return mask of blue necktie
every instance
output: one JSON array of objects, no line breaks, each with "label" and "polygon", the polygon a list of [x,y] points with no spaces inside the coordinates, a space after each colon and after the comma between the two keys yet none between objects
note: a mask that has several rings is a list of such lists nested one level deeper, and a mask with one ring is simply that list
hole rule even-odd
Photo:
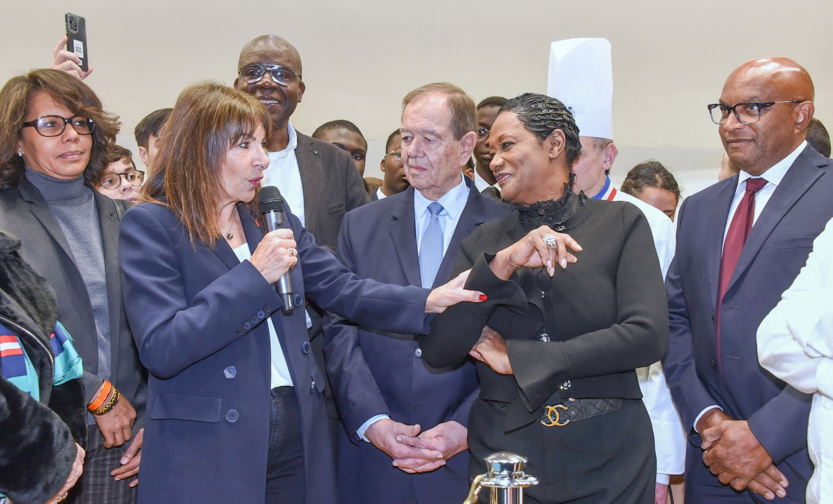
[{"label": "blue necktie", "polygon": [[437,202],[433,202],[427,207],[430,214],[429,222],[422,236],[421,247],[419,253],[419,259],[421,280],[423,288],[432,288],[436,276],[443,258],[443,232],[439,220],[439,214],[445,209]]}]

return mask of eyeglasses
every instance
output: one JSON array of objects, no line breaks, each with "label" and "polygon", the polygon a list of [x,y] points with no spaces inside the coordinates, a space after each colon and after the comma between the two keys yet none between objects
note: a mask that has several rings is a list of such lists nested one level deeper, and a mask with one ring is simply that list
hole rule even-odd
[{"label": "eyeglasses", "polygon": [[95,122],[91,119],[80,116],[74,116],[70,118],[66,118],[55,115],[41,116],[31,121],[22,123],[22,127],[34,127],[39,134],[45,137],[55,137],[61,135],[64,131],[67,124],[71,124],[77,133],[81,135],[90,135],[95,129]]},{"label": "eyeglasses", "polygon": [[111,172],[105,175],[101,182],[101,186],[106,189],[118,189],[121,185],[121,181],[122,177],[133,186],[137,187],[142,185],[145,175],[143,171],[135,169],[130,169],[123,172]]},{"label": "eyeglasses", "polygon": [[729,113],[733,112],[738,122],[742,124],[756,124],[760,119],[762,110],[775,104],[788,103],[794,104],[801,103],[805,100],[790,100],[788,101],[756,102],[751,102],[739,103],[733,106],[729,106],[724,104],[711,104],[707,106],[713,122],[719,125],[724,125],[729,117]]},{"label": "eyeglasses", "polygon": [[401,162],[402,158],[401,151],[397,150],[396,150],[389,152],[385,155],[392,156],[395,161],[397,162]]},{"label": "eyeglasses", "polygon": [[483,127],[479,127],[476,132],[478,137],[480,138],[484,138],[490,134],[490,129]]},{"label": "eyeglasses", "polygon": [[291,84],[297,76],[295,71],[288,67],[277,65],[249,64],[239,69],[239,73],[243,80],[250,84],[254,84],[260,81],[268,70],[273,81],[282,86],[287,86]]}]

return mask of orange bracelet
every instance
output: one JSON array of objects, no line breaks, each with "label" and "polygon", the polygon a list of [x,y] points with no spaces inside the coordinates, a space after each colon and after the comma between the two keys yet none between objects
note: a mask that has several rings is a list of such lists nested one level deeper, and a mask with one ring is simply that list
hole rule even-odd
[{"label": "orange bracelet", "polygon": [[93,400],[88,406],[88,410],[92,412],[98,410],[106,401],[112,389],[112,385],[109,381],[105,380],[100,388],[99,392]]}]

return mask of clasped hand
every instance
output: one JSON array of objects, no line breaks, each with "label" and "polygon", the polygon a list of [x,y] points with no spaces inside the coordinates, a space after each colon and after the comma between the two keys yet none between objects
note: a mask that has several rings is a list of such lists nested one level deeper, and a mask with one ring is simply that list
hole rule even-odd
[{"label": "clasped hand", "polygon": [[388,419],[383,419],[371,425],[365,433],[366,437],[378,448],[393,458],[392,465],[409,474],[429,472],[445,465],[447,461],[455,455],[467,449],[467,429],[455,421],[446,422],[439,424],[433,428],[420,433],[421,427],[417,425],[408,425]]},{"label": "clasped hand", "polygon": [[776,496],[785,497],[789,482],[782,472],[776,468],[771,457],[752,432],[747,421],[734,419],[718,409],[706,413],[697,425],[703,441],[702,446],[704,450],[703,461],[723,484],[729,484],[734,490],[741,491],[748,488],[772,501]]}]

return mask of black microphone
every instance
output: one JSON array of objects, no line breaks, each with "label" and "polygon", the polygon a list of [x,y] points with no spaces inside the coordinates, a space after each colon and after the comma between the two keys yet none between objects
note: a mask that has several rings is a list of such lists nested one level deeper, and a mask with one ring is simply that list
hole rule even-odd
[{"label": "black microphone", "polygon": [[[286,227],[286,216],[284,210],[284,203],[280,191],[275,186],[265,186],[260,189],[259,196],[259,208],[264,220],[268,232]],[[283,302],[283,315],[291,315],[293,312],[293,292],[291,276],[288,270],[279,280],[277,284],[277,290]]]}]

